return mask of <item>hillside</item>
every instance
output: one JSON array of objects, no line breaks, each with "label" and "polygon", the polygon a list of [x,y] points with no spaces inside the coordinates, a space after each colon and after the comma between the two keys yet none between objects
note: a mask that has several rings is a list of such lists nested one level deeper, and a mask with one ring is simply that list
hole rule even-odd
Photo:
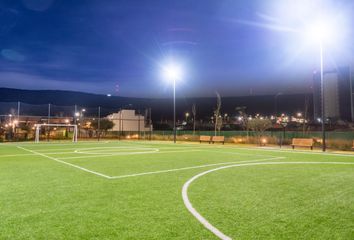
[{"label": "hillside", "polygon": [[[40,104],[46,104],[50,103],[54,105],[65,106],[71,106],[76,105],[87,108],[96,108],[100,105],[103,110],[103,114],[118,111],[118,109],[128,107],[143,111],[147,108],[152,108],[152,120],[164,120],[172,118],[172,99],[154,99],[134,98],[113,96],[109,97],[102,95],[87,93],[71,91],[43,90],[25,90],[4,88],[0,88],[0,114],[7,114],[9,111],[9,103],[19,101],[22,103],[39,105]],[[260,96],[222,97],[222,112],[234,115],[236,106],[246,106],[248,114],[255,114],[257,113],[269,115],[274,113],[276,108],[278,113],[283,112],[291,113],[300,111],[304,111],[305,99],[309,98],[309,112],[312,116],[312,94],[296,94],[292,95],[279,95],[276,99],[274,95]],[[211,117],[216,102],[216,98],[177,98],[177,116],[182,119],[184,113],[190,110],[193,103],[197,104],[198,119]],[[45,115],[45,112],[40,114]]]}]

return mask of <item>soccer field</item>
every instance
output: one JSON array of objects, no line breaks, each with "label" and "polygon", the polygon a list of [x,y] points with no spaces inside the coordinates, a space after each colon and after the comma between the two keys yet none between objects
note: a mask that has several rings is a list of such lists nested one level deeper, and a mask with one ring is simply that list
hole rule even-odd
[{"label": "soccer field", "polygon": [[0,145],[0,239],[354,239],[354,155],[326,154],[315,152],[238,147],[230,145],[156,142],[138,141],[113,141],[108,142],[52,143],[13,143]]}]

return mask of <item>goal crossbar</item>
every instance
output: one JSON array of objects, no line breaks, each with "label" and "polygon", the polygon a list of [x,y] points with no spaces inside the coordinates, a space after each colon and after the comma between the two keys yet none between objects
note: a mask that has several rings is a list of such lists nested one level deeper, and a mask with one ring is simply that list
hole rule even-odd
[{"label": "goal crossbar", "polygon": [[35,127],[35,142],[37,143],[39,142],[40,132],[41,127],[64,127],[69,128],[67,127],[72,127],[74,128],[73,139],[72,137],[72,142],[77,142],[78,129],[77,125],[73,124],[36,124]]}]

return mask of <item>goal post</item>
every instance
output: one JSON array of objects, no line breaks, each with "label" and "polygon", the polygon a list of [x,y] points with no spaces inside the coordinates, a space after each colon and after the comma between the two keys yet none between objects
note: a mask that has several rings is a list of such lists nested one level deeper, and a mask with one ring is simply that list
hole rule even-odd
[{"label": "goal post", "polygon": [[78,130],[78,129],[77,125],[73,124],[36,124],[35,127],[35,141],[37,144],[40,140],[40,134],[42,127],[51,127],[56,128],[60,127],[67,128],[73,128],[73,133],[72,142],[77,142]]}]

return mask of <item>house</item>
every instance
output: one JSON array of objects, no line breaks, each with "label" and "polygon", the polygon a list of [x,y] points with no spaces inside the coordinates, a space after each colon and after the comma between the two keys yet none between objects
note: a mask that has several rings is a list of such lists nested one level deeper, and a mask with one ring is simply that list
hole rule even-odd
[{"label": "house", "polygon": [[115,124],[111,131],[130,132],[139,132],[150,131],[153,129],[152,128],[143,115],[138,114],[137,115],[135,110],[131,110],[123,109],[119,111],[119,112],[111,114],[106,117],[110,120]]}]

